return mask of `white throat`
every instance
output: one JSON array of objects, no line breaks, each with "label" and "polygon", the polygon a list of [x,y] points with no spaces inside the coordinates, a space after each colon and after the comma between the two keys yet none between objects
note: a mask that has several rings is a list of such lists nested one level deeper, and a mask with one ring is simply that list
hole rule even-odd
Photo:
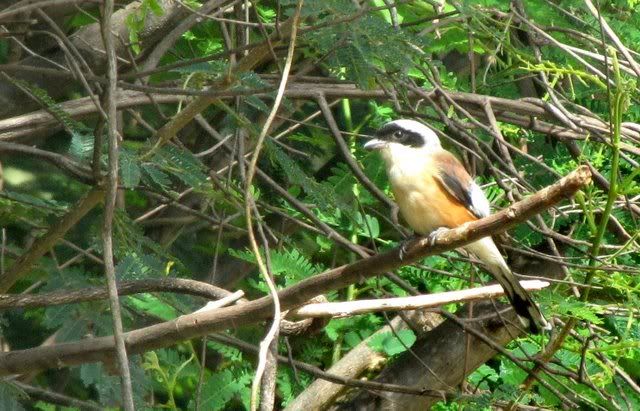
[{"label": "white throat", "polygon": [[390,181],[394,185],[403,182],[414,181],[414,178],[419,178],[423,171],[430,165],[431,159],[431,155],[436,150],[432,147],[424,147],[416,148],[392,142],[381,150],[381,154],[385,162]]}]

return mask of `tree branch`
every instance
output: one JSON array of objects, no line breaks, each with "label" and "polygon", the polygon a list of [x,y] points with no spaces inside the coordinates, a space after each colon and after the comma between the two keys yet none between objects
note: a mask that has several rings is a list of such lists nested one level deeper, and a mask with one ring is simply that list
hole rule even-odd
[{"label": "tree branch", "polygon": [[[108,165],[105,198],[105,205],[103,213],[102,236],[104,269],[104,273],[108,289],[109,301],[113,325],[113,334],[116,350],[116,355],[121,385],[122,403],[126,411],[135,411],[132,384],[128,356],[125,345],[120,303],[118,294],[113,247],[113,221],[116,205],[116,199],[118,191],[119,141],[120,137],[117,128],[117,109],[115,100],[117,91],[117,62],[115,46],[115,37],[112,32],[112,17],[114,10],[114,0],[105,0],[102,10],[101,33],[106,55],[106,75],[108,83],[105,89],[103,105],[106,116],[106,131],[108,147]],[[93,149],[101,150],[100,146]]]},{"label": "tree branch", "polygon": [[[140,293],[159,292],[166,292],[188,294],[214,300],[225,298],[233,294],[228,291],[200,281],[178,278],[149,278],[151,279],[119,282],[118,287],[119,295],[128,295]],[[80,303],[108,298],[108,290],[104,287],[93,287],[76,290],[66,290],[35,294],[0,294],[0,310],[6,309],[33,308]]]},{"label": "tree branch", "polygon": [[[398,248],[313,276],[279,292],[279,296],[283,310],[291,309],[301,305],[314,296],[338,289],[366,278],[373,277],[428,256],[457,248],[483,237],[502,232],[550,207],[564,198],[570,197],[590,181],[591,174],[587,167],[580,167],[557,182],[495,214],[438,235],[433,244],[428,238],[417,239],[407,244],[403,260],[399,258]],[[178,341],[192,338],[213,332],[258,322],[269,317],[273,303],[271,297],[263,297],[244,304],[226,307],[216,310],[182,316],[174,320],[128,332],[124,335],[130,353],[139,353],[171,345]],[[100,337],[87,340],[11,352],[0,355],[0,375],[15,374],[37,369],[56,368],[106,359],[114,353],[113,337]]]},{"label": "tree branch", "polygon": [[41,257],[52,248],[59,239],[66,234],[66,232],[75,226],[77,222],[102,200],[104,193],[100,187],[93,189],[76,204],[70,210],[56,225],[50,228],[48,232],[34,242],[27,252],[18,258],[0,279],[0,292],[5,293],[22,277],[27,274],[33,265]]},{"label": "tree branch", "polygon": [[[291,312],[295,316],[303,318],[316,317],[344,317],[373,312],[411,310],[438,307],[448,304],[501,297],[505,294],[503,289],[499,284],[468,289],[416,296],[377,299],[373,300],[360,300],[341,302],[313,303],[305,305]],[[537,280],[519,281],[525,290],[537,291],[550,286],[549,282]]]}]

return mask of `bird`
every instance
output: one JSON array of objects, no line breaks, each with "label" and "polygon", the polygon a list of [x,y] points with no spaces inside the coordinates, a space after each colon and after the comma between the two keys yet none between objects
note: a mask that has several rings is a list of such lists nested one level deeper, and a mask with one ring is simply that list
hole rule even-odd
[{"label": "bird", "polygon": [[[428,235],[433,239],[441,232],[488,216],[491,212],[489,202],[481,188],[472,178],[458,159],[450,152],[443,148],[439,138],[433,129],[422,123],[411,119],[400,119],[385,123],[363,147],[368,150],[379,151],[384,161],[391,188],[402,217],[414,232],[421,235]],[[523,325],[531,332],[537,334],[550,329],[549,324],[530,295],[521,285],[510,269],[491,237],[485,237],[464,246],[465,250],[478,258],[503,288],[507,297]]]}]

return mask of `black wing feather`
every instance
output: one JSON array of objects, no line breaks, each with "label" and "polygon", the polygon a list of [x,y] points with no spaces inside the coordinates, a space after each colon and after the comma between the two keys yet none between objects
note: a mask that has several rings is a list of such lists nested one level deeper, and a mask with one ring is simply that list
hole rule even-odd
[{"label": "black wing feather", "polygon": [[484,216],[479,216],[473,205],[471,194],[467,187],[464,186],[459,179],[454,176],[450,175],[445,172],[441,171],[437,178],[442,184],[449,194],[450,194],[470,211],[474,215],[479,218],[481,218]]},{"label": "black wing feather", "polygon": [[438,171],[436,174],[436,179],[443,187],[446,191],[475,216],[479,218],[485,217],[482,212],[477,209],[473,201],[472,190],[474,184],[472,179],[468,174],[460,162],[450,153],[443,150],[434,156],[438,165]]}]

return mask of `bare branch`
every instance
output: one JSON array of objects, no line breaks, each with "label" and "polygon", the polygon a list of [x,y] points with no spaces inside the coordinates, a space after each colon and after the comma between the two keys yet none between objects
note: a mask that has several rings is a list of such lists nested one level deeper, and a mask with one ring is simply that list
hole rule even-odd
[{"label": "bare branch", "polygon": [[[118,287],[119,295],[128,295],[140,293],[159,292],[166,292],[186,294],[202,297],[214,300],[224,299],[234,294],[228,291],[200,281],[178,278],[149,278],[151,279],[119,282]],[[108,290],[104,287],[94,287],[77,290],[65,290],[36,294],[0,294],[0,310],[7,309],[31,308],[80,303],[108,298]]]},{"label": "bare branch", "polygon": [[[424,257],[460,247],[470,242],[489,235],[502,232],[544,210],[563,199],[572,196],[582,187],[589,183],[591,174],[586,167],[581,167],[557,182],[495,214],[439,235],[434,244],[427,238],[414,240],[406,246],[407,251],[403,259],[399,259],[399,248],[342,266],[304,280],[279,292],[279,296],[283,311],[303,304],[314,296],[338,289],[366,278],[372,277],[411,263]],[[269,296],[243,304],[197,314],[184,315],[174,320],[128,332],[125,336],[130,353],[138,353],[171,345],[178,341],[203,335],[216,331],[262,321],[271,315],[273,302]],[[87,340],[0,354],[0,375],[20,373],[30,370],[61,367],[101,360],[113,355],[114,342],[112,337],[100,337]]]},{"label": "bare branch", "polygon": [[109,295],[109,303],[112,315],[114,339],[121,384],[123,406],[126,411],[134,411],[133,392],[127,352],[123,335],[123,329],[120,304],[118,294],[113,251],[113,220],[115,211],[118,188],[119,152],[119,137],[117,127],[117,109],[115,101],[117,88],[117,62],[114,36],[112,32],[112,15],[114,11],[114,0],[105,0],[102,11],[101,33],[107,58],[107,74],[108,83],[105,91],[103,104],[106,115],[106,132],[108,147],[108,165],[105,195],[105,204],[103,216],[102,235],[104,269]]},{"label": "bare branch", "polygon": [[[293,311],[291,313],[301,318],[316,317],[344,317],[373,312],[410,310],[439,307],[447,304],[495,298],[503,296],[505,291],[498,284],[482,287],[424,295],[370,300],[361,300],[342,302],[317,303],[305,305]],[[537,280],[519,281],[525,290],[538,291],[549,286],[549,282]]]},{"label": "bare branch", "polygon": [[6,293],[18,280],[28,273],[37,260],[52,248],[59,239],[65,235],[67,231],[74,227],[79,220],[83,217],[102,200],[104,193],[101,188],[94,188],[74,205],[66,215],[54,226],[50,228],[48,232],[34,242],[27,252],[20,256],[8,270],[4,274],[0,279],[0,292]]}]

